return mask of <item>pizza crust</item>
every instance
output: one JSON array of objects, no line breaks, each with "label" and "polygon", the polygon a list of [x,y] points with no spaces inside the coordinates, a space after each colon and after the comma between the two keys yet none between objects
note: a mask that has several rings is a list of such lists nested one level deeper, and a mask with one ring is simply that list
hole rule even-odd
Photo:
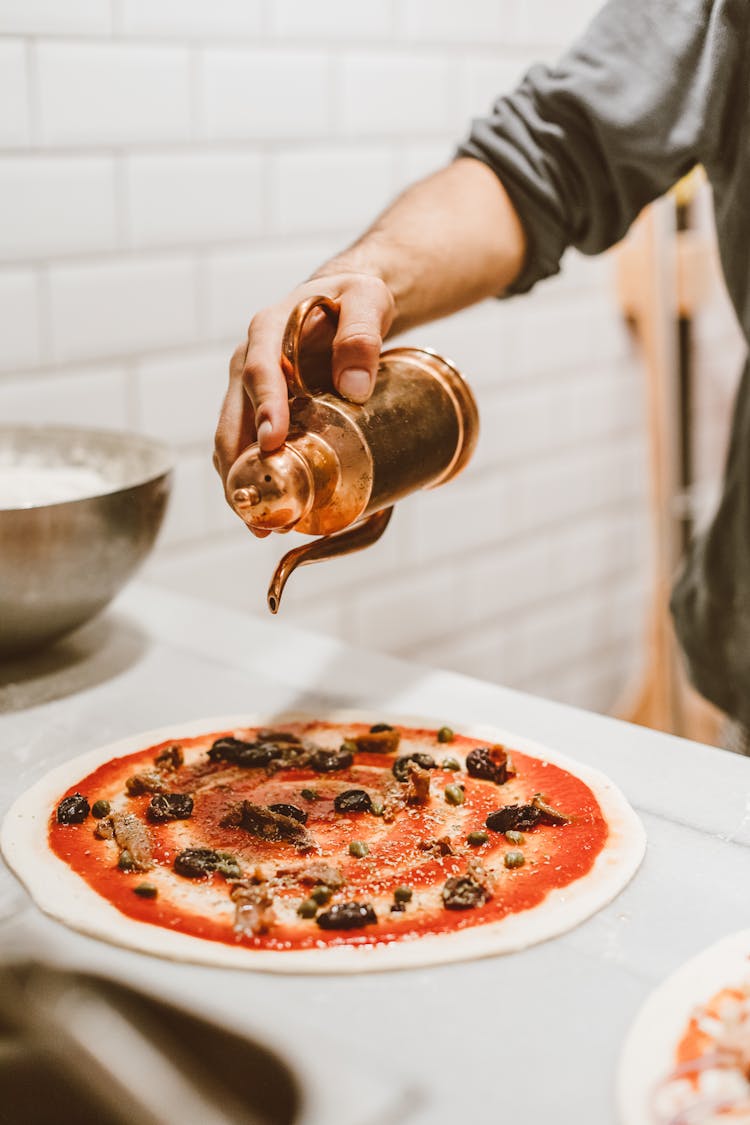
[{"label": "pizza crust", "polygon": [[617,1100],[620,1125],[653,1125],[652,1098],[658,1083],[672,1071],[676,1048],[686,1029],[696,1006],[707,1002],[720,990],[741,984],[750,978],[750,928],[731,935],[710,946],[686,962],[653,991],[639,1012],[627,1035],[621,1054],[617,1077]]},{"label": "pizza crust", "polygon": [[521,950],[570,930],[610,902],[633,877],[644,855],[646,838],[642,824],[618,788],[604,775],[532,741],[494,727],[448,722],[462,735],[503,745],[557,766],[580,778],[593,792],[609,825],[609,837],[590,872],[573,884],[550,891],[540,905],[497,921],[455,932],[380,945],[352,947],[342,946],[292,951],[256,950],[202,939],[129,918],[103,898],[47,847],[47,826],[50,812],[64,791],[104,763],[165,741],[199,736],[211,731],[268,726],[313,719],[336,723],[389,722],[394,725],[435,728],[447,721],[410,716],[372,715],[354,711],[335,711],[322,714],[292,713],[271,716],[235,715],[188,722],[143,733],[77,756],[47,774],[14,802],[3,823],[0,844],[6,860],[42,911],[81,932],[109,942],[168,959],[214,966],[291,973],[345,973],[414,968],[479,958]]}]

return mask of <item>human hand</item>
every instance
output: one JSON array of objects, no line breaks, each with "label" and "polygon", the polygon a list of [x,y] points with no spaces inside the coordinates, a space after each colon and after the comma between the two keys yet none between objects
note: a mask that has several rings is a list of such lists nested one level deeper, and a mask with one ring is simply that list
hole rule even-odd
[{"label": "human hand", "polygon": [[[326,296],[337,302],[340,310],[332,346],[332,373],[334,388],[352,402],[364,402],[370,396],[376,375],[382,344],[394,318],[394,300],[385,283],[375,276],[355,273],[341,273],[312,279],[299,286],[284,300],[255,314],[250,324],[247,338],[235,351],[230,362],[229,383],[216,430],[214,463],[224,483],[233,464],[242,451],[257,438],[262,451],[269,452],[283,444],[289,427],[288,391],[281,364],[282,342],[287,321],[294,307],[301,301],[316,295]],[[306,321],[302,342],[303,349],[330,341],[330,330],[326,333],[327,319],[323,311],[315,311]]]}]

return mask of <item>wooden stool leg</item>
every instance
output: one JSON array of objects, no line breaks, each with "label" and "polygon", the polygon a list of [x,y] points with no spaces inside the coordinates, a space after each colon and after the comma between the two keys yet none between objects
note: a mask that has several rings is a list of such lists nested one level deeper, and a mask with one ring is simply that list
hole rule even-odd
[{"label": "wooden stool leg", "polygon": [[710,245],[698,246],[694,238],[682,241],[675,228],[674,200],[667,198],[647,207],[619,251],[617,284],[621,307],[639,339],[644,361],[652,550],[651,604],[645,638],[644,664],[639,684],[627,691],[615,712],[622,718],[668,732],[710,742],[717,741],[721,715],[691,689],[686,680],[668,608],[671,586],[681,553],[681,527],[676,510],[681,486],[678,469],[680,447],[678,389],[679,385],[678,342],[678,318],[693,315],[702,289],[695,279],[696,271],[705,277]]}]

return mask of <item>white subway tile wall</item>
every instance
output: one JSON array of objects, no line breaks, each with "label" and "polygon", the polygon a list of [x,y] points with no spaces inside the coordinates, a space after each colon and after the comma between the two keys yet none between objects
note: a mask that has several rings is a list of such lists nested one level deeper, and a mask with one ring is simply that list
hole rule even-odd
[{"label": "white subway tile wall", "polygon": [[52,156],[30,153],[17,156],[0,156],[0,192],[3,214],[0,230],[0,259],[39,258],[43,260],[53,255],[71,254],[114,250],[118,242],[115,193],[115,160],[110,156]]},{"label": "white subway tile wall", "polygon": [[264,161],[257,153],[209,153],[139,154],[126,159],[125,195],[128,201],[127,223],[130,237],[135,247],[245,240],[263,233],[262,206]]},{"label": "white subway tile wall", "polygon": [[460,72],[459,62],[452,54],[411,52],[396,53],[392,50],[350,51],[339,63],[340,101],[336,104],[343,132],[350,137],[373,136],[443,136],[447,128],[460,129],[463,123],[456,96]]},{"label": "white subway tile wall", "polygon": [[352,4],[350,0],[327,0],[321,5],[310,4],[308,0],[275,0],[268,7],[268,28],[271,35],[284,39],[293,38],[304,38],[328,43],[342,41],[360,43],[375,40],[389,40],[392,36],[394,0],[368,0],[368,4]]},{"label": "white subway tile wall", "polygon": [[286,139],[308,141],[314,137],[323,139],[330,135],[333,100],[333,92],[330,80],[330,52],[325,50],[283,49],[270,45],[263,47],[244,48],[234,47],[209,48],[199,53],[195,83],[196,121],[198,135],[208,140],[233,139],[239,142]]},{"label": "white subway tile wall", "polygon": [[64,4],[57,0],[2,0],[0,7],[0,33],[6,34],[43,35],[108,35],[112,29],[112,0],[64,0]]},{"label": "white subway tile wall", "polygon": [[391,199],[396,186],[392,154],[387,145],[343,145],[330,148],[321,146],[303,151],[285,148],[271,157],[270,170],[271,185],[269,226],[275,234],[290,236],[309,236],[318,232],[349,232],[353,227],[366,224]]},{"label": "white subway tile wall", "polygon": [[38,103],[40,142],[52,146],[85,145],[110,146],[120,144],[187,140],[190,130],[190,109],[189,54],[186,47],[119,42],[88,41],[84,42],[48,41],[41,39],[32,49],[36,81],[32,95]]},{"label": "white subway tile wall", "polygon": [[139,353],[143,349],[182,345],[196,338],[196,284],[194,259],[188,252],[168,256],[144,255],[54,263],[49,269],[49,304],[52,358],[56,361]]},{"label": "white subway tile wall", "polygon": [[0,371],[32,367],[39,362],[43,347],[40,307],[40,280],[32,268],[0,268]]},{"label": "white subway tile wall", "polygon": [[23,40],[0,40],[0,146],[24,146],[29,142],[30,122],[27,72],[27,52]]},{"label": "white subway tile wall", "polygon": [[118,30],[125,36],[155,36],[179,40],[194,39],[199,42],[235,37],[256,37],[262,30],[262,0],[162,0],[121,0],[114,4]]},{"label": "white subway tile wall", "polygon": [[[534,62],[554,57],[597,7],[596,0],[456,0],[212,0],[0,0],[0,421],[46,421],[130,428],[161,437],[176,448],[176,487],[167,525],[146,574],[154,582],[264,614],[267,582],[276,561],[299,537],[253,539],[228,510],[211,461],[212,439],[230,355],[255,311],[278,298],[349,240],[405,184],[448,161],[471,116],[481,113]],[[649,539],[642,408],[643,380],[636,349],[616,307],[612,260],[571,256],[561,275],[525,298],[484,304],[404,337],[445,353],[470,377],[478,395],[484,431],[473,464],[455,484],[402,502],[383,541],[361,554],[302,571],[290,582],[282,617],[354,641],[595,708],[610,708],[637,669],[648,590]],[[698,325],[699,468],[710,486],[719,470],[740,347],[734,323],[720,288]]]}]

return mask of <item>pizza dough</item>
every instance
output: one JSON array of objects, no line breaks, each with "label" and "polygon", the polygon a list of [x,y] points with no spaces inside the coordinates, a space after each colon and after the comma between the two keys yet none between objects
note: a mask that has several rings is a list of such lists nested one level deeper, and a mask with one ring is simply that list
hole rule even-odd
[{"label": "pizza dough", "polygon": [[[617,1099],[621,1125],[667,1125],[678,1121],[683,1125],[714,1125],[715,1118],[707,1113],[716,1096],[743,1085],[747,1094],[748,1081],[732,1082],[734,1076],[701,1070],[697,1082],[688,1069],[682,1080],[671,1081],[679,1064],[677,1049],[683,1043],[683,1058],[694,1057],[692,1051],[684,1050],[693,1017],[704,1017],[706,1006],[710,1008],[729,990],[743,992],[750,984],[750,929],[725,937],[685,963],[653,992],[639,1012],[624,1043],[617,1078]],[[749,1112],[740,1116],[721,1116],[718,1120],[744,1125],[750,1118]],[[688,1112],[685,1108],[695,1101],[703,1102],[703,1110]]]},{"label": "pizza dough", "polygon": [[[602,775],[530,741],[494,728],[454,724],[459,740],[475,739],[479,745],[502,745],[539,774],[566,774],[573,789],[586,787],[607,837],[593,862],[581,858],[582,875],[550,890],[524,909],[522,903],[495,921],[489,916],[478,925],[469,910],[451,912],[451,927],[445,932],[409,930],[401,940],[382,940],[375,925],[356,932],[354,945],[347,934],[332,942],[311,942],[309,948],[256,948],[228,940],[212,940],[150,923],[142,911],[137,919],[117,908],[52,851],[48,842],[50,818],[65,793],[106,763],[158,746],[219,732],[237,733],[270,725],[280,731],[291,724],[318,721],[332,728],[330,744],[341,742],[341,734],[332,727],[385,722],[429,735],[442,760],[453,753],[453,745],[438,745],[434,738],[439,722],[336,711],[325,716],[291,715],[268,717],[230,716],[188,723],[142,734],[79,756],[52,771],[15,802],[4,821],[1,842],[4,855],[42,910],[72,927],[104,940],[167,958],[220,966],[287,972],[357,972],[415,967],[478,958],[522,949],[572,928],[612,900],[636,872],[645,850],[644,828],[617,788]],[[445,817],[448,798],[438,794],[430,798],[438,820]],[[513,877],[528,878],[525,873],[502,869],[499,887],[513,887]],[[498,785],[496,804],[504,807],[512,798]],[[446,772],[441,787],[460,776]],[[419,904],[409,904],[410,917],[418,915]],[[156,867],[156,878],[172,874]],[[410,820],[418,820],[419,810],[410,810]],[[465,810],[454,809],[457,824]],[[502,914],[502,894],[494,900]],[[358,835],[356,814],[351,832]],[[378,850],[373,845],[371,870]],[[472,788],[465,772],[460,777]],[[192,885],[184,893],[190,898]]]}]

